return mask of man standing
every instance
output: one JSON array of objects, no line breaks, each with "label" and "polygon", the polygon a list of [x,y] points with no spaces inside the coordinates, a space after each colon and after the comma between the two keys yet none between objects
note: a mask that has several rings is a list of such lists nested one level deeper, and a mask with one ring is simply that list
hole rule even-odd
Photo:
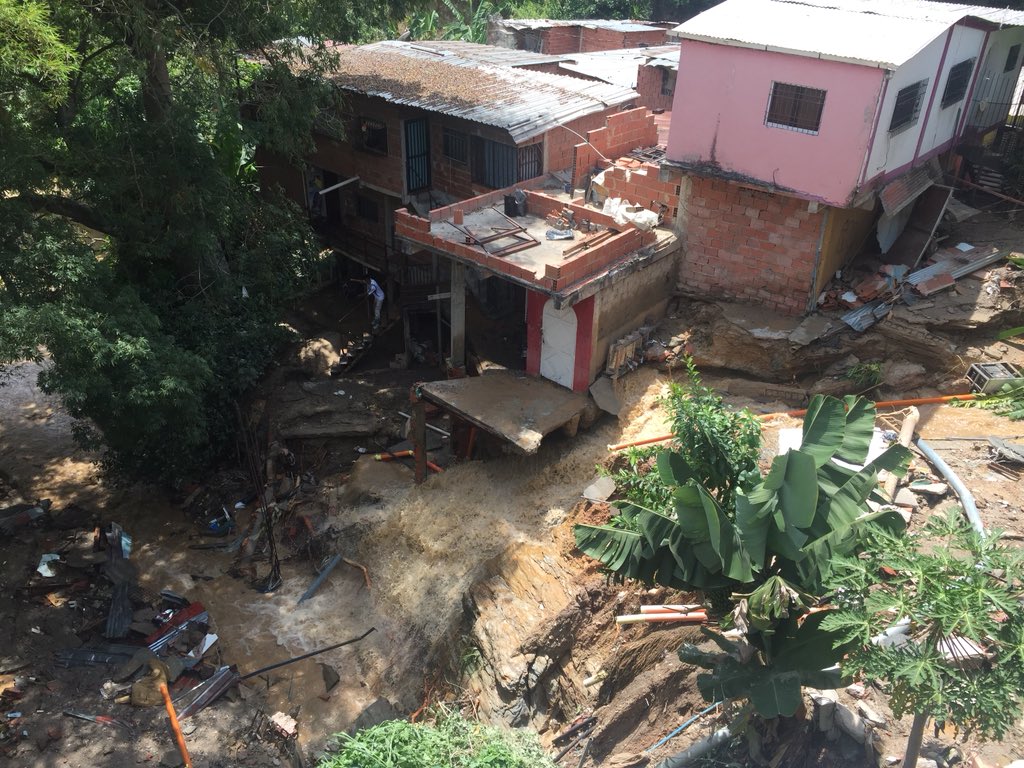
[{"label": "man standing", "polygon": [[375,279],[371,277],[366,281],[367,287],[367,296],[373,296],[374,308],[372,329],[375,333],[379,328],[380,324],[382,304],[385,297],[383,290]]}]

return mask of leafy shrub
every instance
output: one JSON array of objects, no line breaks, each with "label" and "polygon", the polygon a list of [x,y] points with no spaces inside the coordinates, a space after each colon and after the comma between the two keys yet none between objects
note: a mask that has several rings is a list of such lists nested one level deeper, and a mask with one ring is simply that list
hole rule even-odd
[{"label": "leafy shrub", "polygon": [[448,709],[438,708],[433,723],[413,723],[403,720],[390,720],[350,736],[342,733],[335,736],[336,743],[317,768],[473,768],[553,768],[554,764],[545,754],[535,736],[525,731],[514,731],[469,720]]}]

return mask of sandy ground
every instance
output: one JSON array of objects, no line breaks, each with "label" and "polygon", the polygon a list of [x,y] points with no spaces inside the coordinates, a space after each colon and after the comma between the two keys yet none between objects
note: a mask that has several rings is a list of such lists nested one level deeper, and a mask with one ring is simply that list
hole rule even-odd
[{"label": "sandy ground", "polygon": [[[231,555],[188,547],[202,541],[180,508],[150,488],[115,489],[98,479],[89,457],[72,444],[67,415],[32,383],[39,367],[26,363],[0,392],[0,467],[17,481],[17,492],[27,499],[49,497],[57,508],[73,502],[95,510],[102,519],[119,521],[133,535],[141,585],[154,592],[167,587],[205,603],[220,635],[219,661],[236,664],[240,673],[377,628],[364,642],[251,680],[244,700],[221,702],[192,719],[188,736],[198,766],[268,765],[287,758],[277,745],[254,741],[250,726],[257,712],[287,711],[298,716],[301,747],[315,752],[329,733],[350,726],[367,706],[382,698],[404,713],[422,705],[424,678],[439,666],[449,666],[460,651],[454,631],[462,618],[464,594],[482,576],[485,565],[514,542],[540,546],[563,558],[567,527],[582,490],[608,456],[607,444],[664,434],[668,424],[657,403],[668,379],[645,367],[616,385],[628,408],[621,423],[607,418],[573,440],[554,434],[533,457],[505,457],[459,465],[416,488],[404,466],[363,460],[345,477],[322,478],[317,497],[325,516],[319,523],[341,531],[340,551],[368,566],[373,585],[367,590],[360,571],[342,565],[312,600],[295,605],[314,575],[307,559],[285,559],[282,589],[264,596],[230,573]],[[42,673],[21,705],[25,713],[19,725],[32,735],[8,764],[33,768],[157,764],[173,747],[161,711],[135,709],[98,700],[101,670],[71,673]],[[974,489],[985,523],[1019,534],[1024,526],[1017,483],[989,469],[982,440],[946,441],[947,437],[1015,436],[1024,428],[979,410],[925,407],[920,430]],[[75,617],[32,602],[1,602],[13,651],[2,656],[41,654],[66,642]],[[34,568],[39,552],[58,542],[25,540],[4,547],[3,584]],[[59,717],[69,703],[121,717],[139,730],[134,740],[98,725]],[[651,713],[627,746],[641,748],[668,728]],[[1017,743],[984,746],[982,754],[1000,763],[1023,756]],[[320,662],[335,668],[342,682],[327,694]],[[730,402],[767,412],[785,407],[732,398]],[[891,742],[898,745],[908,723],[893,724]],[[615,643],[635,637],[638,629],[615,634]],[[872,691],[872,705],[885,712],[884,699]],[[772,426],[800,425],[798,420],[779,419]],[[575,567],[593,573],[593,565],[580,560]],[[767,431],[765,447],[773,446],[773,432]],[[37,623],[44,637],[31,633]],[[14,679],[0,677],[0,688]]]}]

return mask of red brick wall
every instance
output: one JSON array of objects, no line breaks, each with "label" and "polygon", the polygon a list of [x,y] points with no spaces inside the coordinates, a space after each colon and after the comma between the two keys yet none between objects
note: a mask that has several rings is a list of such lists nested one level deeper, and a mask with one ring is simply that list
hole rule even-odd
[{"label": "red brick wall", "polygon": [[564,27],[554,27],[546,29],[535,30],[535,34],[539,35],[542,41],[539,53],[558,55],[568,53],[575,53],[580,51],[580,28],[575,26],[566,26]]},{"label": "red brick wall", "polygon": [[664,205],[664,220],[673,222],[677,216],[681,187],[678,178],[668,181],[661,181],[659,177],[660,171],[659,166],[646,163],[639,168],[631,169],[614,166],[605,170],[604,185],[608,192],[609,197],[621,198],[656,212],[661,212]]},{"label": "red brick wall", "polygon": [[639,32],[623,32],[600,28],[594,28],[582,27],[580,35],[579,52],[585,52],[611,50],[666,44],[666,31],[661,29]]},{"label": "red brick wall", "polygon": [[705,297],[733,299],[761,304],[788,314],[801,314],[807,310],[823,222],[824,206],[816,213],[809,213],[807,201],[743,188],[728,181],[692,176],[685,210],[686,245],[683,251],[680,286],[689,293]]},{"label": "red brick wall", "polygon": [[646,108],[641,107],[610,115],[604,126],[584,133],[588,142],[576,144],[574,148],[573,177],[574,186],[581,187],[585,182],[587,175],[592,169],[608,165],[602,159],[613,160],[626,154],[635,148],[653,146],[658,143],[657,128],[654,115]]},{"label": "red brick wall", "polygon": [[665,68],[642,65],[638,67],[637,90],[640,96],[639,104],[652,110],[663,110],[668,111],[672,110],[673,94],[662,95],[662,88]]}]

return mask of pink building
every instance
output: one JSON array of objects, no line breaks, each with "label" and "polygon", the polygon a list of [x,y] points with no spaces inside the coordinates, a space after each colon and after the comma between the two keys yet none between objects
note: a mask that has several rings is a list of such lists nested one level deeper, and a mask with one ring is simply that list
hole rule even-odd
[{"label": "pink building", "polygon": [[899,240],[919,199],[934,207],[926,191],[941,177],[935,166],[968,132],[983,132],[1003,124],[1021,65],[1024,13],[916,0],[896,3],[877,0],[728,0],[673,30],[682,42],[666,161],[687,175],[683,191],[690,204],[680,206],[687,241],[680,282],[693,292],[754,301],[797,314],[812,308],[821,289],[875,231],[881,252],[915,250]]}]

